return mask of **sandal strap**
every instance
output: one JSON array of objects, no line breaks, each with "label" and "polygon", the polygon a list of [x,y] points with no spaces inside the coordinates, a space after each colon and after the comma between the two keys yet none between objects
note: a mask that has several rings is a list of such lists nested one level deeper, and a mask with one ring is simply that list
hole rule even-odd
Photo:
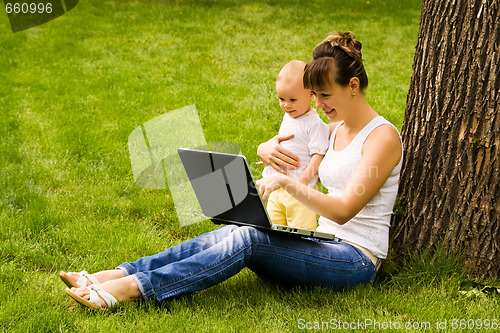
[{"label": "sandal strap", "polygon": [[83,288],[87,286],[87,280],[91,282],[91,284],[93,284],[97,285],[101,283],[94,277],[89,274],[84,270],[82,271],[78,273],[76,273],[80,275],[81,276],[77,279],[76,283],[79,287]]},{"label": "sandal strap", "polygon": [[113,308],[120,304],[119,303],[116,298],[107,292],[103,290],[102,290],[96,285],[91,285],[87,287],[90,292],[90,297],[89,302],[97,306],[97,307],[101,307],[99,296],[104,300],[107,305],[108,308]]}]

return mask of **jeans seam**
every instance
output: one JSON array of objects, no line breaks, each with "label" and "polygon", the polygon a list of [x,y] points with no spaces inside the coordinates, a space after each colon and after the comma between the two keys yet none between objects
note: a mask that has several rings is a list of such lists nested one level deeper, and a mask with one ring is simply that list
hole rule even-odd
[{"label": "jeans seam", "polygon": [[370,258],[361,251],[361,250],[354,246],[350,244],[344,243],[344,244],[348,245],[356,251],[360,256],[360,260],[362,260],[364,259],[368,265],[372,265],[374,268],[375,271],[375,266]]},{"label": "jeans seam", "polygon": [[[312,253],[308,252],[300,251],[286,247],[279,246],[267,244],[263,244],[264,246],[268,246],[274,248],[296,253],[320,259],[338,262],[349,263],[353,263],[364,260],[361,256],[359,259],[355,260],[351,260],[337,259],[329,258]],[[356,248],[358,255],[359,253],[357,249]]]},{"label": "jeans seam", "polygon": [[[140,273],[137,273],[130,275],[133,278],[137,285],[140,291],[143,296],[144,300],[148,301],[149,300],[153,300],[155,295],[153,290],[152,288],[147,291],[141,279]],[[147,277],[144,276],[141,277],[145,279],[148,280]],[[149,283],[150,285],[150,281],[148,281]]]},{"label": "jeans seam", "polygon": [[[282,258],[289,259],[290,261],[299,262],[309,265],[327,269],[333,271],[350,271],[352,272],[360,270],[365,268],[367,266],[363,265],[358,267],[359,268],[353,269],[341,268],[337,267],[333,267],[322,264],[299,259],[281,254],[271,253],[270,253],[266,251],[257,251],[254,253],[263,253]],[[334,262],[339,262],[355,264],[363,260],[357,260],[353,261],[341,260],[327,259],[320,257],[321,259]],[[299,254],[301,252],[295,251]]]},{"label": "jeans seam", "polygon": [[[125,276],[129,276],[136,273],[135,268],[131,265],[128,263],[123,263],[121,264],[114,269],[119,269],[123,271],[125,275]],[[129,269],[130,268],[134,271],[130,271]]]}]

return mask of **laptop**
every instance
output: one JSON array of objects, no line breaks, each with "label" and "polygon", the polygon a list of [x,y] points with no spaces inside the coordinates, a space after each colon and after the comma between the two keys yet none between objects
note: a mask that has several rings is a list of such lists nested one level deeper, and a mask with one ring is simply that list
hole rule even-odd
[{"label": "laptop", "polygon": [[241,155],[223,153],[183,148],[179,148],[178,153],[204,215],[217,224],[233,224],[243,226],[250,226],[264,230],[274,231],[296,235],[303,237],[311,237],[329,240],[334,240],[335,236],[331,234],[287,226],[272,224],[257,187],[245,157]]}]

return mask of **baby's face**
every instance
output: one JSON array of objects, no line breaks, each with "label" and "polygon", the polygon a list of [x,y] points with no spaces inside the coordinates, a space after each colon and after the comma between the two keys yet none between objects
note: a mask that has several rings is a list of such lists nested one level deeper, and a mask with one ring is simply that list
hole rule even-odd
[{"label": "baby's face", "polygon": [[280,80],[276,82],[276,87],[277,95],[279,99],[281,109],[288,114],[293,118],[296,118],[302,115],[311,110],[311,102],[312,94],[310,91],[303,88],[301,81],[297,81],[291,84],[284,80]]}]

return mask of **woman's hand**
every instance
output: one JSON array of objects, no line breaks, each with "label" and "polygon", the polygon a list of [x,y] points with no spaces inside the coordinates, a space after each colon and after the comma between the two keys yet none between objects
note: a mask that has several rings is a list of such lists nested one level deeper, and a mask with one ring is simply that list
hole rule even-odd
[{"label": "woman's hand", "polygon": [[284,181],[284,180],[288,177],[280,174],[276,174],[266,177],[265,177],[257,181],[256,185],[264,202],[264,204],[266,204],[270,194],[274,191],[282,187],[283,187]]},{"label": "woman's hand", "polygon": [[257,154],[261,159],[265,165],[269,165],[279,172],[286,175],[288,172],[284,169],[289,169],[293,170],[298,168],[300,165],[300,158],[296,155],[288,150],[282,147],[279,143],[290,139],[295,136],[292,134],[287,136],[281,135],[276,136],[268,141],[263,143],[258,146]]}]

